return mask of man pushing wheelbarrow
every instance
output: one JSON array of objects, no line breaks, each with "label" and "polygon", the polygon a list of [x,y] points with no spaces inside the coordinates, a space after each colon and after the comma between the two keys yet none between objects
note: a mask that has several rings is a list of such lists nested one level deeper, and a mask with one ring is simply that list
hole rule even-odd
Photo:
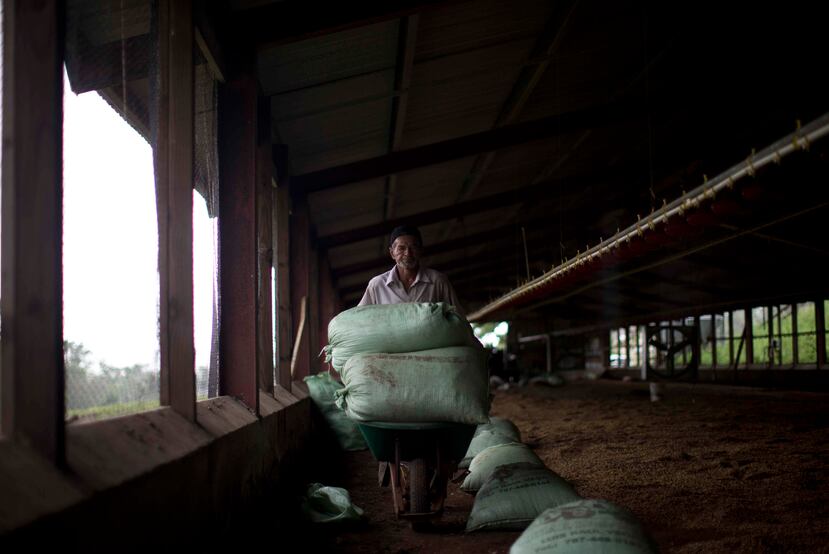
[{"label": "man pushing wheelbarrow", "polygon": [[391,484],[396,516],[410,519],[416,529],[425,521],[439,516],[442,511],[448,481],[458,462],[464,455],[477,425],[488,421],[489,401],[488,380],[484,351],[461,312],[455,292],[444,274],[421,266],[422,241],[419,231],[412,227],[398,227],[391,233],[389,251],[396,264],[392,269],[371,279],[358,307],[339,314],[329,325],[328,358],[340,373],[345,388],[337,392],[337,403],[352,420],[356,421],[380,467],[380,486]]}]

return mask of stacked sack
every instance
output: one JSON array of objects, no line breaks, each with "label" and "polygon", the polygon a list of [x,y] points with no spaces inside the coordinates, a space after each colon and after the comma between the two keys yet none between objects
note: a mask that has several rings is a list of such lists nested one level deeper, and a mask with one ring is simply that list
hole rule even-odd
[{"label": "stacked sack", "polygon": [[355,421],[410,422],[453,422],[475,424],[488,422],[489,402],[488,378],[484,350],[473,334],[469,323],[451,306],[444,303],[405,303],[403,304],[361,306],[342,312],[331,321],[328,328],[329,344],[324,349],[326,360],[339,372],[344,386],[336,392],[336,402],[349,418]]},{"label": "stacked sack", "polygon": [[490,423],[478,427],[466,455],[460,465],[467,467],[469,472],[460,488],[476,496],[466,527],[467,532],[486,530],[525,530],[510,550],[511,554],[540,553],[576,554],[587,553],[640,554],[657,551],[641,526],[630,512],[606,501],[582,498],[567,481],[546,467],[533,451],[522,443],[519,431],[510,420],[493,417]]}]

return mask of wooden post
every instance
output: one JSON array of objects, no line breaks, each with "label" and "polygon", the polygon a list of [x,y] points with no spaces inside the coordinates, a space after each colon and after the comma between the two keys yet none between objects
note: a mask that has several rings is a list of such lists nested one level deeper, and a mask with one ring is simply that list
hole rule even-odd
[{"label": "wooden post", "polygon": [[711,333],[709,337],[711,344],[712,353],[711,368],[717,368],[717,336],[716,313],[710,314],[711,328]]},{"label": "wooden post", "polygon": [[258,391],[256,349],[257,244],[256,227],[257,87],[255,76],[249,71],[235,77],[220,88],[219,117],[220,214],[219,230],[221,310],[220,314],[220,394],[237,397],[258,414]]},{"label": "wooden post", "polygon": [[257,364],[260,389],[270,392],[274,390],[272,283],[273,261],[273,243],[272,239],[273,223],[272,201],[273,165],[271,144],[270,105],[268,98],[260,97],[258,107],[257,142],[256,211],[257,225]]},{"label": "wooden post", "polygon": [[[311,305],[309,296],[310,290],[309,278],[310,274],[310,256],[311,258],[309,219],[307,197],[300,193],[293,196],[292,201],[292,212],[290,220],[290,240],[291,290],[290,295],[291,299],[293,328],[298,329],[301,317],[300,308],[302,297],[306,297]],[[299,342],[299,350],[294,357],[296,361],[296,373],[295,378],[300,379],[310,374],[310,342],[307,337]],[[307,324],[304,333],[309,333]]]},{"label": "wooden post", "polygon": [[735,363],[734,340],[733,310],[727,312],[728,317],[729,357],[729,366]]},{"label": "wooden post", "polygon": [[[324,250],[321,255],[319,274],[320,290],[319,333],[318,338],[320,343],[316,348],[317,353],[328,341],[328,324],[337,314],[339,310],[339,304],[336,291],[334,287],[334,282],[327,254]],[[325,365],[321,361],[320,368]]]},{"label": "wooden post", "polygon": [[319,373],[323,359],[318,356],[321,348],[319,339],[320,319],[320,303],[319,252],[315,245],[315,238],[312,226],[309,230],[309,242],[310,248],[308,282],[309,286],[308,303],[308,325],[307,334],[308,370],[310,374]]},{"label": "wooden post", "polygon": [[274,158],[277,174],[277,188],[273,193],[275,198],[274,207],[274,241],[276,248],[276,280],[277,292],[276,296],[277,308],[276,314],[277,320],[277,374],[276,381],[284,388],[290,391],[291,387],[290,365],[292,352],[291,272],[290,267],[290,220],[291,202],[289,178],[286,170],[287,162],[287,152],[285,148],[275,147]]},{"label": "wooden post", "polygon": [[3,146],[2,191],[2,434],[24,443],[58,465],[64,464],[64,371],[62,313],[62,192],[63,54],[64,3],[56,0],[35,2],[10,0],[3,3]]},{"label": "wooden post", "polygon": [[745,324],[744,328],[745,342],[745,365],[747,369],[754,363],[753,350],[753,330],[752,309],[747,307],[744,311],[744,320]]},{"label": "wooden post", "polygon": [[158,138],[155,146],[156,158],[157,213],[159,230],[160,321],[159,326],[161,362],[160,375],[161,404],[170,406],[188,420],[195,421],[195,360],[193,322],[192,206],[194,154],[194,90],[192,1],[188,0],[162,0],[159,4],[159,97]]},{"label": "wooden post", "polygon": [[799,362],[798,355],[798,338],[797,315],[797,303],[793,303],[791,306],[792,314],[792,361],[794,366],[797,366]]}]

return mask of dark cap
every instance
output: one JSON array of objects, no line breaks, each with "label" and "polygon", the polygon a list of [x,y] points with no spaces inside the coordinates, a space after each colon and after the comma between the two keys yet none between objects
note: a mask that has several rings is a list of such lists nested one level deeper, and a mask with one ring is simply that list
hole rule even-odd
[{"label": "dark cap", "polygon": [[413,236],[416,238],[419,245],[422,246],[422,238],[420,233],[416,226],[397,226],[391,233],[389,242],[389,246],[393,245],[394,241],[399,237],[405,235]]}]

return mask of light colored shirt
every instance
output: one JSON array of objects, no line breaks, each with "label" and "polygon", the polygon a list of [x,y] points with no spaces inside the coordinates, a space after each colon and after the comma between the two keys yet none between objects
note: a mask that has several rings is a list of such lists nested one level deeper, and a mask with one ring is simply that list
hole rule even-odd
[{"label": "light colored shirt", "polygon": [[407,292],[397,273],[396,266],[390,270],[371,279],[361,300],[358,305],[379,304],[386,304],[432,302],[442,302],[453,305],[457,311],[463,315],[464,313],[452,285],[444,274],[434,270],[421,267],[413,283]]}]

